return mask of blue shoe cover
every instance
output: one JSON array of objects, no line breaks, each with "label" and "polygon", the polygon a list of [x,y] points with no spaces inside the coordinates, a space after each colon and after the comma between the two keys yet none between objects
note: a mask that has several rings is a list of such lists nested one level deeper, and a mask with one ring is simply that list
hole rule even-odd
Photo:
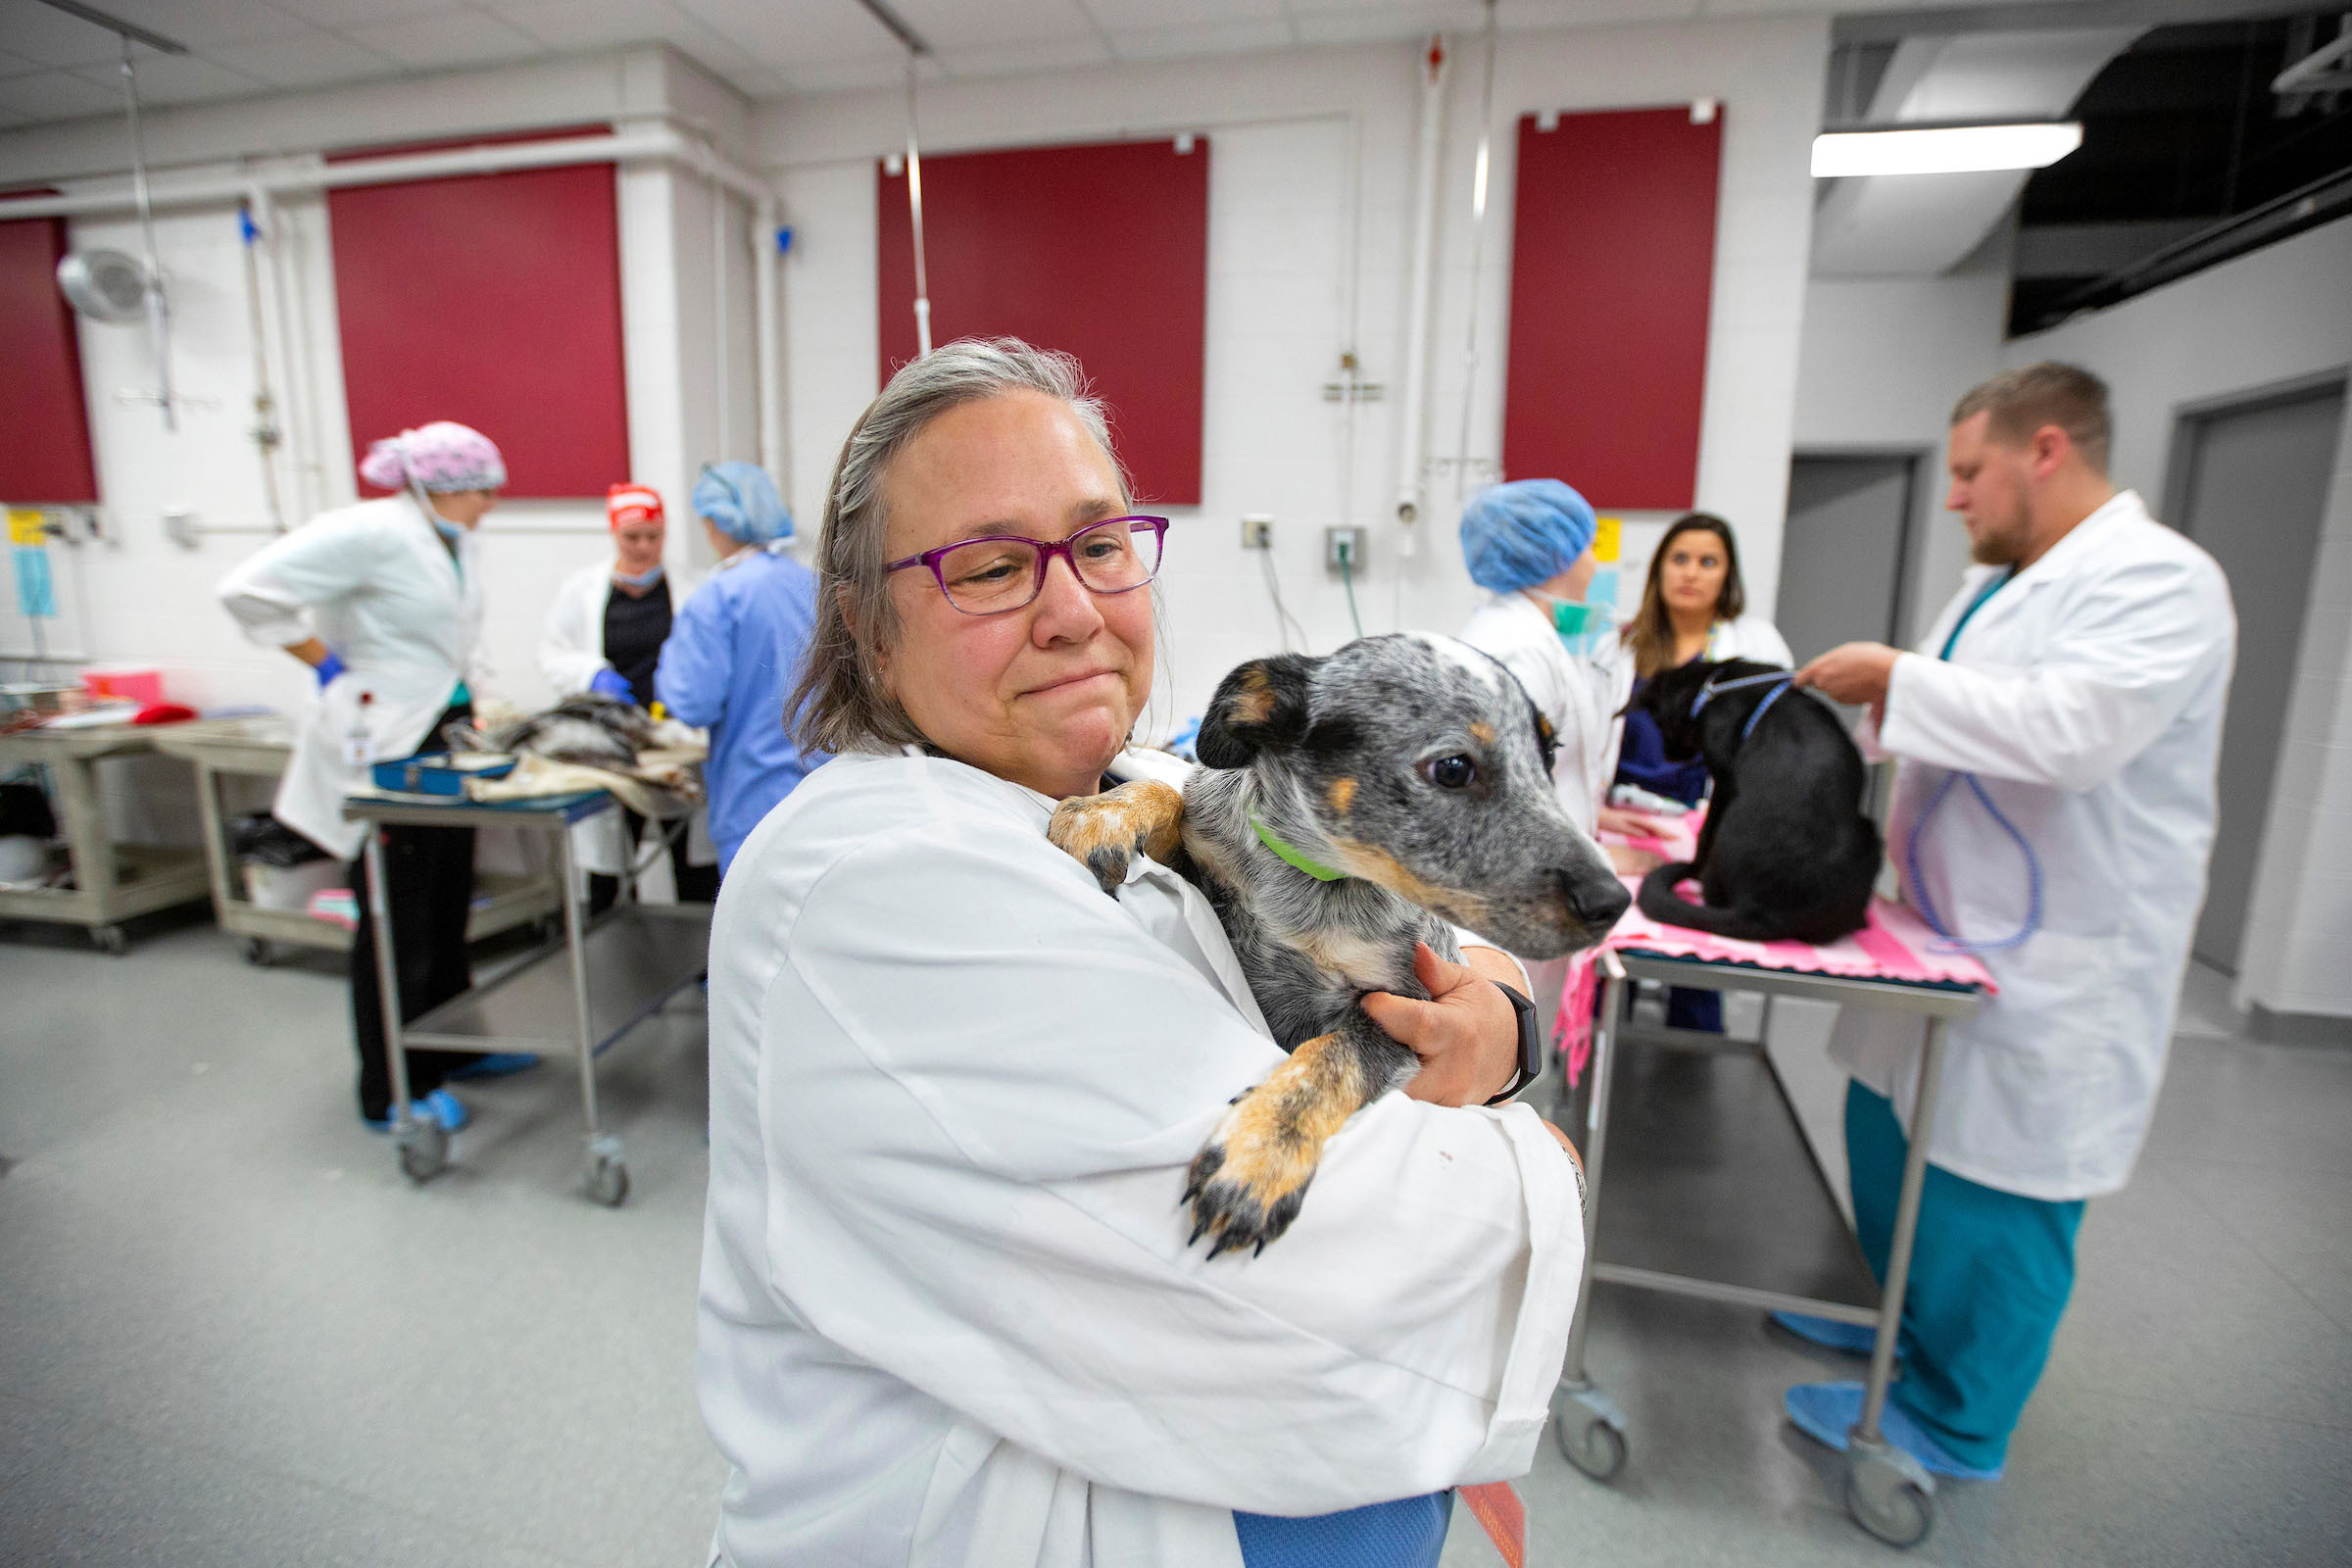
[{"label": "blue shoe cover", "polygon": [[[470,1122],[470,1113],[461,1101],[445,1089],[438,1089],[412,1101],[412,1112],[417,1119],[438,1122],[448,1133],[456,1133]],[[375,1132],[384,1133],[391,1131],[396,1122],[389,1111],[383,1119],[362,1117],[363,1125]]]},{"label": "blue shoe cover", "polygon": [[1776,1310],[1769,1313],[1770,1321],[1810,1344],[1843,1352],[1868,1356],[1875,1348],[1876,1332],[1872,1326],[1844,1322],[1791,1311]]},{"label": "blue shoe cover", "polygon": [[437,1121],[447,1133],[457,1133],[470,1122],[470,1111],[446,1088],[438,1088],[416,1102],[416,1114]]},{"label": "blue shoe cover", "polygon": [[[1839,1382],[1795,1386],[1788,1391],[1784,1401],[1789,1419],[1800,1430],[1837,1451],[1846,1450],[1850,1431],[1859,1420],[1865,1393],[1860,1383]],[[1998,1480],[2006,1466],[1984,1468],[1967,1465],[1950,1454],[1891,1399],[1884,1406],[1880,1428],[1886,1441],[1907,1452],[1932,1474],[1962,1480]]]},{"label": "blue shoe cover", "polygon": [[467,1064],[447,1073],[446,1077],[451,1081],[480,1080],[507,1076],[529,1070],[540,1063],[540,1055],[527,1053],[499,1053],[484,1054]]}]

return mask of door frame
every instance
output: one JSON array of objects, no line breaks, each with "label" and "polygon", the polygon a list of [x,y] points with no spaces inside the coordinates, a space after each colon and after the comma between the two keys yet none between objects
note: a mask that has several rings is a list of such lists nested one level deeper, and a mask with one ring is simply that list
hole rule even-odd
[{"label": "door frame", "polygon": [[[2193,426],[2212,419],[2253,413],[2333,392],[2344,401],[2347,419],[2352,419],[2352,366],[2341,366],[2178,403],[2171,409],[2161,520],[2194,544],[2195,536],[2185,527],[2189,497],[2195,477]],[[2281,726],[2278,757],[2274,760],[2270,796],[2262,802],[2262,823],[2254,848],[2254,868],[2247,895],[2247,911],[2237,950],[2226,971],[2233,982],[2233,1002],[2247,1006],[2245,954],[2266,896],[2278,896],[2271,854],[2273,834],[2279,821],[2278,800],[2288,782],[2286,769],[2279,764],[2296,733],[2296,698],[2305,669],[2313,663],[2314,638],[2323,626],[2320,599],[2327,587],[2316,559],[2303,612],[2302,630],[2287,678],[2290,696]],[[2324,510],[2318,549],[2326,550],[2328,520]]]},{"label": "door frame", "polygon": [[[1924,478],[1933,472],[1938,450],[1927,445],[1900,443],[1830,443],[1794,446],[1788,458],[1791,473],[1795,465],[1808,460],[1887,460],[1905,462],[1908,478],[1903,531],[1896,548],[1894,596],[1895,623],[1889,645],[1908,649],[1919,628],[1913,622],[1919,585],[1917,578],[1925,561],[1924,536],[1934,517],[1936,487]],[[1784,492],[1783,551],[1786,556],[1788,493]],[[1776,571],[1776,613],[1777,610],[1777,584],[1782,575]]]}]

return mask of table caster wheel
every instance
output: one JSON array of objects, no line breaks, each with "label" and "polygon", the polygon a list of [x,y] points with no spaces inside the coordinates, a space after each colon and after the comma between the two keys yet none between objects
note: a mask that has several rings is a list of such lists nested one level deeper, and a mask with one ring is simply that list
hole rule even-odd
[{"label": "table caster wheel", "polygon": [[1553,1432],[1558,1448],[1571,1465],[1594,1481],[1608,1482],[1621,1472],[1629,1455],[1624,1415],[1613,1399],[1594,1386],[1564,1391],[1567,1397],[1554,1417]]},{"label": "table caster wheel", "polygon": [[126,955],[129,947],[127,935],[120,925],[108,924],[91,928],[92,941],[99,951],[111,956],[119,957]]},{"label": "table caster wheel", "polygon": [[594,1201],[608,1207],[618,1207],[625,1200],[629,1187],[627,1168],[618,1157],[599,1155],[592,1160],[585,1178],[586,1195]]},{"label": "table caster wheel", "polygon": [[396,1129],[399,1163],[404,1174],[414,1183],[421,1184],[439,1173],[447,1166],[449,1133],[437,1122],[413,1117]]},{"label": "table caster wheel", "polygon": [[255,966],[267,966],[270,960],[270,954],[267,942],[259,937],[247,937],[241,940],[240,951],[245,962]]},{"label": "table caster wheel", "polygon": [[1844,1499],[1850,1514],[1862,1528],[1880,1540],[1897,1547],[1910,1547],[1925,1540],[1934,1525],[1934,1481],[1911,1455],[1889,1445],[1866,1446],[1856,1442],[1850,1454]]}]

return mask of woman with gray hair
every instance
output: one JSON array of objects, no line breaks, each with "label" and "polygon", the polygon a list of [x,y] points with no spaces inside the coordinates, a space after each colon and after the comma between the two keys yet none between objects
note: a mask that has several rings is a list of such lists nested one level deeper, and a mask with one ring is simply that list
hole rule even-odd
[{"label": "woman with gray hair", "polygon": [[1138,764],[1123,750],[1154,672],[1152,594],[1167,519],[1135,514],[1099,408],[1070,359],[1001,340],[951,344],[900,370],[851,432],[828,493],[812,646],[794,703],[805,745],[837,753],[749,836],[720,894],[710,956],[711,1144],[697,1378],[707,1423],[730,1464],[712,1562],[1268,1567],[1313,1546],[1327,1563],[1435,1564],[1454,1486],[1523,1474],[1545,1420],[1576,1293],[1583,1242],[1572,1161],[1532,1109],[1483,1103],[1513,1076],[1515,1017],[1481,973],[1519,978],[1499,953],[1471,949],[1427,1003],[1372,997],[1383,1025],[1425,1061],[1409,1089],[1367,1105],[1326,1149],[1309,1202],[1279,1245],[1256,1256],[1206,1257],[1176,1205],[1186,1167],[1228,1103],[1282,1060],[1207,902],[1177,874],[1141,857],[1114,899],[1044,835],[1054,806]]}]

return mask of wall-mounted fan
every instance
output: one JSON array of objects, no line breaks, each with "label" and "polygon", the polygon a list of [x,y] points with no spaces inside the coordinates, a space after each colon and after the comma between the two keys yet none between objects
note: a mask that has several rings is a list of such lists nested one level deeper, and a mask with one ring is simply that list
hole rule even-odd
[{"label": "wall-mounted fan", "polygon": [[58,286],[78,313],[96,321],[120,324],[145,319],[149,287],[149,270],[139,258],[118,250],[94,249],[69,254],[57,264]]}]

